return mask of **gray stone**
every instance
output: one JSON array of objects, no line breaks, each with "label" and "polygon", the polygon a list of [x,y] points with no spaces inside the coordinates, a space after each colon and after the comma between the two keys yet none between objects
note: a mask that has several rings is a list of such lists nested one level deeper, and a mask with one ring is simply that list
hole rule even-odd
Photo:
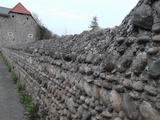
[{"label": "gray stone", "polygon": [[158,109],[160,110],[160,102],[156,102],[156,104],[155,104]]},{"label": "gray stone", "polygon": [[102,101],[102,103],[106,106],[108,106],[109,102],[109,96],[107,92],[103,87],[100,91],[100,97]]},{"label": "gray stone", "polygon": [[74,103],[72,98],[70,98],[66,101],[68,102],[66,103],[68,108],[72,113],[76,113],[76,110],[74,106],[75,106],[75,103]]},{"label": "gray stone", "polygon": [[79,72],[82,74],[85,74],[85,70],[84,67],[80,66],[79,68]]},{"label": "gray stone", "polygon": [[123,119],[125,118],[125,112],[124,111],[120,111],[119,113],[119,117]]},{"label": "gray stone", "polygon": [[85,102],[88,106],[90,103],[90,102],[89,98],[87,98],[86,97]]},{"label": "gray stone", "polygon": [[124,89],[123,85],[116,85],[115,90],[119,93],[124,93]]},{"label": "gray stone", "polygon": [[105,81],[103,81],[103,84],[102,84],[104,88],[107,88],[105,89],[111,90],[112,88],[112,83],[109,83]]},{"label": "gray stone", "polygon": [[134,74],[138,76],[142,73],[145,68],[147,64],[148,58],[146,52],[141,52],[143,53],[139,53],[133,63],[133,67],[132,67]]},{"label": "gray stone", "polygon": [[93,74],[93,70],[89,67],[86,66],[84,69],[87,76],[88,74],[88,76]]},{"label": "gray stone", "polygon": [[160,16],[160,2],[158,1],[155,5],[155,10],[159,18]]},{"label": "gray stone", "polygon": [[82,106],[78,106],[80,107],[77,109],[77,114],[80,119],[83,113],[84,109]]},{"label": "gray stone", "polygon": [[102,120],[102,116],[100,115],[96,115],[96,120]]},{"label": "gray stone", "polygon": [[155,78],[159,78],[160,76],[160,59],[158,59],[158,60],[152,63],[148,71],[149,76],[154,79]]},{"label": "gray stone", "polygon": [[94,80],[94,84],[100,87],[102,86],[102,80]]},{"label": "gray stone", "polygon": [[95,110],[98,112],[102,112],[103,110],[103,106],[99,105],[95,107]]},{"label": "gray stone", "polygon": [[93,78],[87,77],[85,75],[84,80],[88,83],[92,83],[94,81]]},{"label": "gray stone", "polygon": [[134,120],[138,119],[136,117],[136,111],[137,113],[135,105],[133,101],[129,95],[125,94],[123,97],[122,104],[122,108],[129,119]]},{"label": "gray stone", "polygon": [[133,44],[137,39],[136,37],[128,37],[125,42],[126,45],[129,46]]},{"label": "gray stone", "polygon": [[100,67],[101,71],[102,72],[107,72],[105,71],[110,72],[115,68],[113,67],[115,67],[113,62],[107,59],[108,60],[104,60],[106,61],[101,64],[101,69]]},{"label": "gray stone", "polygon": [[123,84],[124,87],[128,89],[132,89],[132,81],[128,79],[124,79]]},{"label": "gray stone", "polygon": [[143,101],[140,106],[140,113],[143,119],[144,120],[160,120],[160,115],[151,105],[151,104],[145,101]]},{"label": "gray stone", "polygon": [[85,101],[85,97],[84,96],[80,96],[80,100]]},{"label": "gray stone", "polygon": [[105,79],[106,75],[105,73],[100,73],[99,76],[101,79]]},{"label": "gray stone", "polygon": [[93,96],[97,99],[100,99],[100,88],[95,85],[94,84],[92,91]]},{"label": "gray stone", "polygon": [[132,51],[129,51],[129,52],[125,54],[120,58],[119,59],[117,62],[117,70],[120,72],[125,72],[129,67],[132,62],[133,58],[133,54]]},{"label": "gray stone", "polygon": [[117,37],[116,39],[117,43],[122,44],[125,40],[127,38],[123,37]]},{"label": "gray stone", "polygon": [[153,32],[158,33],[160,32],[160,23],[157,23],[152,26],[152,30]]},{"label": "gray stone", "polygon": [[150,48],[147,50],[146,51],[148,54],[153,55],[157,54],[159,51],[160,50],[156,47],[152,47],[154,48]]},{"label": "gray stone", "polygon": [[91,85],[88,84],[90,83],[84,82],[84,89],[88,96],[92,97],[92,89]]},{"label": "gray stone", "polygon": [[113,120],[123,120],[119,117],[117,117]]},{"label": "gray stone", "polygon": [[107,118],[112,118],[112,114],[107,111],[103,111],[102,113],[102,117],[103,116]]},{"label": "gray stone", "polygon": [[87,56],[86,59],[86,63],[92,63],[93,59],[94,56],[92,52],[90,51]]},{"label": "gray stone", "polygon": [[155,96],[157,96],[158,92],[157,89],[151,86],[148,86],[148,85],[144,87],[145,92],[150,95]]},{"label": "gray stone", "polygon": [[151,39],[151,37],[150,36],[146,36],[144,35],[142,36],[137,39],[137,43],[142,44],[149,42]]},{"label": "gray stone", "polygon": [[89,108],[87,104],[84,104],[82,105],[84,109],[88,110]]},{"label": "gray stone", "polygon": [[136,81],[138,82],[134,82],[133,85],[133,89],[135,89],[137,91],[143,91],[143,83],[140,81]]},{"label": "gray stone", "polygon": [[84,112],[82,120],[90,120],[92,115],[91,114],[90,112]]},{"label": "gray stone", "polygon": [[135,92],[130,92],[129,95],[135,100],[140,100],[141,98],[139,94],[137,93],[139,92],[133,91]]},{"label": "gray stone", "polygon": [[152,41],[155,42],[160,42],[160,35],[156,35],[152,37]]},{"label": "gray stone", "polygon": [[151,29],[152,27],[153,22],[152,9],[149,5],[145,4],[142,5],[135,10],[133,14],[132,21],[133,24],[140,27],[147,29]]},{"label": "gray stone", "polygon": [[114,90],[112,90],[110,94],[110,101],[112,105],[116,112],[119,112],[121,109],[121,96]]}]

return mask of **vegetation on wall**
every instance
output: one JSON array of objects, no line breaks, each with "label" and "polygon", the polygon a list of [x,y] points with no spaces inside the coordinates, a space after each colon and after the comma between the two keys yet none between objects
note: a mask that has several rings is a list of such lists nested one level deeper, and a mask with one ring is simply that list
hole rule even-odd
[{"label": "vegetation on wall", "polygon": [[55,34],[51,31],[44,25],[39,17],[36,13],[32,13],[32,15],[35,20],[39,26],[40,30],[40,39],[47,39],[60,37],[56,34]]}]

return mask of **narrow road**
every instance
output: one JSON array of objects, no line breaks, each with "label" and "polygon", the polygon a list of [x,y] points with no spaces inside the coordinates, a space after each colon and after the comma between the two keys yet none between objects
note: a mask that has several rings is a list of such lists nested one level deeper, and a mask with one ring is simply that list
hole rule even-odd
[{"label": "narrow road", "polygon": [[2,57],[0,53],[0,120],[26,120],[25,116],[24,115],[24,111],[25,113],[23,105],[20,102],[19,95],[16,87],[11,78],[10,74],[2,60]]}]

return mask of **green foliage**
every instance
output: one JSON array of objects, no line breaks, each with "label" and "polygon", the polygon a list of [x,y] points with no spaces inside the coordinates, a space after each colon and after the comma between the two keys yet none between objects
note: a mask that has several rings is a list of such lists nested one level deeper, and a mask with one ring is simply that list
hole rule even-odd
[{"label": "green foliage", "polygon": [[31,119],[32,119],[36,118],[37,114],[37,110],[36,106],[30,97],[26,95],[23,91],[20,91],[20,97],[21,101],[25,104],[26,108],[26,115]]},{"label": "green foliage", "polygon": [[36,105],[32,102],[31,101],[28,105],[27,103],[27,108],[26,113],[29,117],[30,118],[32,119],[36,117],[37,116],[36,112],[37,113]]},{"label": "green foliage", "polygon": [[16,82],[17,84],[17,78],[16,74],[12,73],[11,76],[15,84]]},{"label": "green foliage", "polygon": [[36,118],[37,114],[37,110],[36,106],[30,97],[26,95],[23,91],[22,85],[19,83],[17,83],[17,87],[20,94],[20,100],[23,101],[21,102],[25,104],[26,108],[26,114],[31,120],[35,118]]},{"label": "green foliage", "polygon": [[40,39],[48,39],[52,38],[52,32],[49,30],[43,25],[39,25],[40,29]]},{"label": "green foliage", "polygon": [[99,30],[101,28],[99,28],[97,16],[94,16],[92,21],[91,22],[90,26],[88,27],[92,29],[93,32],[94,30],[94,32]]},{"label": "green foliage", "polygon": [[[40,30],[40,39],[50,39],[54,37],[55,35],[53,35],[53,33],[46,27],[44,25],[38,15],[39,14],[33,13],[32,12],[32,16],[39,26]],[[56,35],[56,36],[57,36],[58,35]]]},{"label": "green foliage", "polygon": [[2,53],[2,57],[3,61],[7,68],[9,72],[11,72],[11,68],[12,69],[10,65],[4,55]]},{"label": "green foliage", "polygon": [[22,85],[19,83],[16,84],[16,85],[19,92],[23,91],[22,90]]}]

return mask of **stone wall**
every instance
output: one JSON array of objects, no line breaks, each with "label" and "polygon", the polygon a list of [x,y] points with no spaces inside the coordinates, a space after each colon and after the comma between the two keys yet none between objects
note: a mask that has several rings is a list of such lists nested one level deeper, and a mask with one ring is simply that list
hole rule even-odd
[{"label": "stone wall", "polygon": [[111,29],[105,29],[95,33],[86,31],[78,35],[63,36],[54,40],[44,40],[26,44],[19,46],[12,46],[2,49],[3,53],[14,67],[14,69],[28,94],[32,96],[39,109],[38,113],[41,120],[160,120],[160,54],[159,50],[160,42],[159,12],[160,0],[140,0],[137,5],[124,20],[121,25]]},{"label": "stone wall", "polygon": [[1,50],[1,46],[3,46],[19,44],[25,43],[32,42],[39,39],[40,37],[39,28],[37,24],[33,18],[31,17],[33,16],[28,15],[13,13],[9,13],[9,16],[7,17],[0,17],[0,48]]}]

